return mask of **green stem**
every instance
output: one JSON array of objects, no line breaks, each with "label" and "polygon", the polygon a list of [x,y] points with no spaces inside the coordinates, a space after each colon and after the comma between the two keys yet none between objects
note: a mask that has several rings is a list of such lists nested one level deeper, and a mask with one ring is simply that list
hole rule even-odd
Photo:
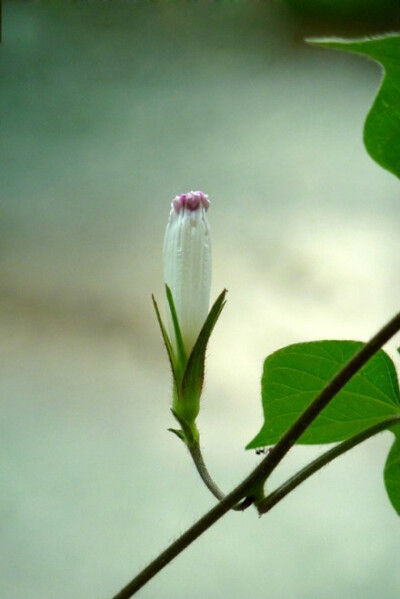
[{"label": "green stem", "polygon": [[224,499],[225,495],[214,481],[209,473],[204,461],[200,447],[200,445],[198,442],[191,446],[188,447],[192,458],[198,472],[201,478],[206,486],[214,496],[219,500]]},{"label": "green stem", "polygon": [[[196,468],[205,485],[216,498],[221,502],[226,496],[221,490],[212,478],[207,468],[203,458],[199,442],[198,442],[193,445],[188,447],[190,453]],[[254,501],[250,498],[246,499],[232,508],[237,511],[243,511],[250,506]]]},{"label": "green stem", "polygon": [[400,312],[384,326],[342,369],[323,390],[262,461],[238,486],[191,527],[146,567],[112,599],[129,599],[141,588],[178,555],[215,523],[237,503],[251,493],[251,489],[265,481],[306,429],[333,398],[345,385],[384,344],[400,330]]},{"label": "green stem", "polygon": [[377,424],[356,435],[355,436],[340,443],[314,460],[290,478],[274,491],[256,505],[259,514],[262,515],[269,511],[287,495],[316,472],[335,459],[368,439],[392,426],[400,423],[400,415],[396,415]]}]

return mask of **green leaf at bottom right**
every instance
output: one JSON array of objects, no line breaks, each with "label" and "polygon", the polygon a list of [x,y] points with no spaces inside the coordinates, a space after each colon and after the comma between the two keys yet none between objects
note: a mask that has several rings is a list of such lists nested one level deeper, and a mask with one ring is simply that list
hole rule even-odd
[{"label": "green leaf at bottom right", "polygon": [[388,496],[396,512],[400,515],[400,429],[398,425],[393,431],[395,434],[395,440],[389,453],[384,470],[384,480]]},{"label": "green leaf at bottom right", "polygon": [[[247,450],[275,444],[289,429],[305,410],[332,379],[362,347],[364,343],[353,341],[327,340],[290,345],[275,352],[265,359],[262,381],[262,403],[264,415],[264,424],[254,439],[248,444]],[[349,438],[384,420],[400,413],[400,390],[395,367],[391,358],[381,349],[368,362],[345,386],[332,400],[298,440],[299,444],[319,444],[339,442]]]}]

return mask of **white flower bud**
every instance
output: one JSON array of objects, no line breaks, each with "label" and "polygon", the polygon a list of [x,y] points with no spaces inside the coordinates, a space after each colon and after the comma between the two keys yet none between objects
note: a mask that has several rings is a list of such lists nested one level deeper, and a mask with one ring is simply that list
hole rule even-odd
[{"label": "white flower bud", "polygon": [[[199,191],[178,195],[172,202],[169,219],[165,234],[163,252],[164,280],[170,289],[172,294],[181,330],[183,342],[189,356],[207,316],[209,308],[211,281],[211,255],[210,232],[206,213],[209,206],[208,196]],[[176,351],[176,340],[170,311],[168,308],[168,317],[170,337]]]}]

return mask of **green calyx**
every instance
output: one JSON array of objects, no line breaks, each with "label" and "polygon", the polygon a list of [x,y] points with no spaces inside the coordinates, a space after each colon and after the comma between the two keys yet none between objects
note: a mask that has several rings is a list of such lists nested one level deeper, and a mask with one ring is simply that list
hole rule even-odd
[{"label": "green calyx", "polygon": [[173,379],[173,401],[172,412],[182,429],[168,429],[181,439],[189,448],[199,441],[199,433],[195,423],[200,409],[200,400],[204,381],[205,363],[205,356],[208,342],[215,325],[225,304],[226,289],[221,293],[213,305],[200,332],[195,344],[189,356],[187,356],[179,323],[171,291],[166,284],[166,294],[173,324],[176,342],[176,350],[173,346],[161,318],[158,306],[153,295],[152,300],[170,363]]}]

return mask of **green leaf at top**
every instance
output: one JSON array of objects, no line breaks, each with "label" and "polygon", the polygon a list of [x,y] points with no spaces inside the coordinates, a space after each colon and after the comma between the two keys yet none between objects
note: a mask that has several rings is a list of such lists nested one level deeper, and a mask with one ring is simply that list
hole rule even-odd
[{"label": "green leaf at top", "polygon": [[[364,344],[360,342],[350,341],[317,341],[288,346],[272,354],[265,359],[262,381],[262,402],[265,422],[259,433],[248,445],[247,450],[275,444],[291,426],[330,381]],[[345,386],[332,400],[300,438],[298,442],[305,444],[317,444],[338,442],[350,437],[383,420],[400,412],[400,392],[396,372],[392,361],[384,351],[380,350],[368,362]]]},{"label": "green leaf at top", "polygon": [[400,178],[400,35],[387,35],[385,36],[355,41],[343,40],[307,40],[310,44],[322,46],[364,55],[380,63],[384,70],[383,81],[367,117],[364,127],[364,144],[371,157],[384,168]]},{"label": "green leaf at top", "polygon": [[397,426],[392,429],[395,434],[395,440],[389,453],[384,470],[384,479],[387,492],[390,500],[396,512],[400,515],[400,426]]}]

